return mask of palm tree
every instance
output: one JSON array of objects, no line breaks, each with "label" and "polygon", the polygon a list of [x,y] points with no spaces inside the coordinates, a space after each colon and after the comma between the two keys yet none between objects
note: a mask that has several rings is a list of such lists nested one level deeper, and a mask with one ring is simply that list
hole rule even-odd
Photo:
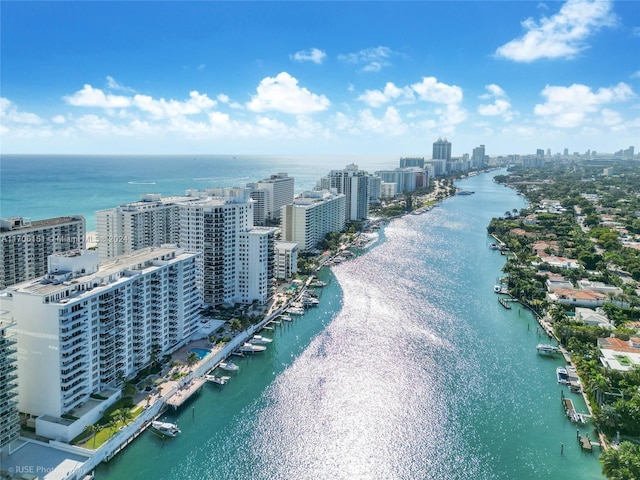
[{"label": "palm tree", "polygon": [[126,426],[133,418],[133,411],[129,408],[123,408],[122,411],[122,418]]},{"label": "palm tree", "polygon": [[93,447],[95,450],[96,437],[97,439],[97,434],[101,429],[102,428],[98,425],[96,424],[92,424],[85,427],[85,433],[86,431],[88,437],[92,436],[93,434]]},{"label": "palm tree", "polygon": [[193,352],[188,356],[187,360],[187,364],[189,367],[193,367],[194,365],[198,363],[199,359],[198,355],[194,352]]},{"label": "palm tree", "polygon": [[114,420],[113,415],[108,424],[108,425],[111,431],[110,434],[110,436],[112,436],[116,430],[118,426],[118,422],[115,418]]}]

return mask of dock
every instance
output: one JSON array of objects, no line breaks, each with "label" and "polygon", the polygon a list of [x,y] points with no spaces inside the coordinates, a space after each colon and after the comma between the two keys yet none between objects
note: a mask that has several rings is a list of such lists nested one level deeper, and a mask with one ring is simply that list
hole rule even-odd
[{"label": "dock", "polygon": [[504,297],[500,297],[498,300],[501,305],[506,309],[510,309],[512,308],[510,304]]},{"label": "dock", "polygon": [[588,435],[588,434],[584,435],[578,435],[578,440],[583,450],[592,451],[592,443]]},{"label": "dock", "polygon": [[206,381],[204,378],[195,378],[188,384],[189,385],[185,388],[180,389],[173,394],[170,398],[166,400],[166,405],[172,407],[175,411],[181,406],[195,393],[199,391]]}]

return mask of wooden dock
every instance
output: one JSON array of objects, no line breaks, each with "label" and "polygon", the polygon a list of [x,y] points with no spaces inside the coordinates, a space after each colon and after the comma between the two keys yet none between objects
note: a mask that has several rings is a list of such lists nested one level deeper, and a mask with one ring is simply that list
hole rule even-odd
[{"label": "wooden dock", "polygon": [[180,389],[173,394],[170,398],[166,400],[166,405],[171,407],[177,409],[181,406],[195,393],[199,391],[206,381],[204,378],[194,378],[188,386],[189,387]]},{"label": "wooden dock", "polygon": [[592,443],[588,435],[588,434],[584,435],[578,435],[578,440],[583,450],[592,451]]},{"label": "wooden dock", "polygon": [[512,308],[510,304],[504,297],[500,297],[498,300],[501,305],[506,309],[510,309]]}]

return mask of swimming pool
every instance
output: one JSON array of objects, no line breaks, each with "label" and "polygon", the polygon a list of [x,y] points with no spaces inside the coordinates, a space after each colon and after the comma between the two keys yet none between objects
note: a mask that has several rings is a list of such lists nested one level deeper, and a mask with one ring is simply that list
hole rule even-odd
[{"label": "swimming pool", "polygon": [[188,354],[195,353],[198,357],[199,360],[201,360],[211,353],[211,350],[202,348],[194,348],[187,351]]}]

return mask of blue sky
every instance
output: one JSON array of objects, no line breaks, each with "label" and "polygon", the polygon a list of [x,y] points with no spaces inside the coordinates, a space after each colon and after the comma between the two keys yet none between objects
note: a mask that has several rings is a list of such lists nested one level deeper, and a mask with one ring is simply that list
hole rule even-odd
[{"label": "blue sky", "polygon": [[0,138],[2,153],[356,154],[430,155],[432,143],[442,136],[452,142],[453,155],[467,153],[484,143],[488,155],[533,153],[537,149],[612,152],[633,145],[640,151],[640,1],[571,0],[564,2],[495,1],[325,2],[1,2]]}]

